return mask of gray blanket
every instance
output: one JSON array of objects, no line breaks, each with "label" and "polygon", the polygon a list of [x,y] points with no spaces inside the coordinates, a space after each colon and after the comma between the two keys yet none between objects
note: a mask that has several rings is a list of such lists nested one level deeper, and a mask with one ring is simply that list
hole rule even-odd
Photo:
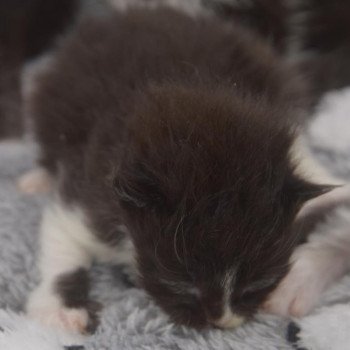
[{"label": "gray blanket", "polygon": [[[292,349],[285,339],[286,326],[288,321],[274,316],[260,315],[251,322],[234,331],[211,330],[199,332],[171,324],[166,316],[147,296],[143,291],[131,286],[126,280],[118,266],[99,266],[94,267],[91,274],[94,282],[93,296],[104,305],[101,315],[101,323],[95,334],[87,339],[86,348],[95,350],[138,349],[189,349],[193,350],[220,349],[249,350]],[[7,141],[0,143],[0,308],[20,312],[23,308],[29,292],[35,285],[38,279],[36,256],[38,248],[38,228],[42,208],[46,199],[44,195],[23,195],[16,189],[15,180],[20,174],[33,167],[36,153],[34,144],[27,142]],[[345,91],[329,96],[320,108],[319,117],[315,121],[310,130],[309,140],[315,152],[325,165],[344,178],[350,178],[350,122],[348,118],[350,111],[350,91]],[[350,277],[346,277],[325,295],[323,304],[343,303],[347,301],[350,288]],[[25,338],[21,349],[26,349]],[[182,0],[168,1],[175,3]]]}]

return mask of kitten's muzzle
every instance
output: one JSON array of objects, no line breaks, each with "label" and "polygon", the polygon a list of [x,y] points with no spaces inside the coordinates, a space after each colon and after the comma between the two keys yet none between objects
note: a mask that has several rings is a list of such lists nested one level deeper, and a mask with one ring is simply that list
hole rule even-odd
[{"label": "kitten's muzzle", "polygon": [[231,329],[236,328],[240,326],[246,321],[245,317],[235,314],[234,314],[230,311],[225,313],[223,316],[218,319],[214,320],[210,320],[210,324],[211,324],[215,327],[223,329]]}]

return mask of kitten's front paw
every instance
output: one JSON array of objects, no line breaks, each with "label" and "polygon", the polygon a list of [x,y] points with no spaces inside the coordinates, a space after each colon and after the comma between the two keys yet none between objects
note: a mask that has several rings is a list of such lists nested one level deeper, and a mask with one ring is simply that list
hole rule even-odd
[{"label": "kitten's front paw", "polygon": [[17,183],[17,187],[20,192],[28,194],[42,193],[46,193],[50,191],[51,187],[51,177],[45,169],[40,168],[36,168],[24,174],[18,178]]},{"label": "kitten's front paw", "polygon": [[47,288],[40,287],[32,293],[27,305],[27,312],[28,316],[39,321],[41,323],[53,328],[75,333],[88,333],[90,326],[90,315],[86,308],[69,308],[64,306],[58,295],[49,292]]},{"label": "kitten's front paw", "polygon": [[322,293],[328,285],[332,278],[334,272],[331,259],[327,252],[321,252],[303,247],[300,247],[294,255],[294,262],[289,273],[280,284],[275,291],[273,291],[268,300],[264,306],[264,310],[275,314],[287,317],[288,316],[300,317],[309,313],[315,306],[318,302]]},{"label": "kitten's front paw", "polygon": [[28,316],[39,321],[41,323],[53,328],[62,330],[74,333],[81,333],[83,334],[88,332],[89,316],[87,310],[83,309],[75,309],[63,307],[59,308],[53,308],[32,309],[28,312]]}]

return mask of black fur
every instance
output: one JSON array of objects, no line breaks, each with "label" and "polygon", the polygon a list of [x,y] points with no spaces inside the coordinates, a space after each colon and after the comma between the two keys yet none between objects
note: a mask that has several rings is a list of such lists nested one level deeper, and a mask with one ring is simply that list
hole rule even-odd
[{"label": "black fur", "polygon": [[[232,310],[242,315],[250,317],[288,271],[288,261],[299,235],[291,229],[296,214],[310,193],[317,195],[313,186],[294,174],[294,166],[289,156],[296,132],[302,123],[305,88],[293,70],[283,64],[269,48],[242,29],[213,19],[193,19],[169,9],[131,10],[124,15],[115,14],[108,20],[87,20],[80,25],[75,34],[62,45],[50,70],[39,79],[40,89],[32,98],[30,109],[35,119],[36,134],[41,147],[41,162],[58,180],[60,194],[66,202],[82,207],[99,239],[113,246],[125,237],[118,224],[126,224],[136,248],[136,256],[143,286],[155,300],[177,322],[198,327],[206,326],[222,315],[222,282],[227,271],[235,270],[235,281],[230,299]],[[187,292],[189,286],[197,288],[201,297]],[[265,280],[271,281],[255,290],[251,286]]]},{"label": "black fur", "polygon": [[90,281],[87,270],[81,268],[73,272],[62,275],[59,278],[56,282],[56,288],[55,292],[59,294],[62,299],[64,305],[69,308],[84,308],[88,310],[89,314],[89,323],[87,327],[86,331],[90,333],[94,332],[98,324],[99,320],[99,312],[102,306],[98,303],[93,301],[89,298]]},{"label": "black fur", "polygon": [[296,323],[292,322],[290,323],[289,323],[286,336],[288,341],[290,342],[294,349],[299,350],[307,350],[306,348],[302,347],[301,348],[298,344],[300,341],[299,335],[300,331],[300,329],[298,325]]},{"label": "black fur", "polygon": [[72,308],[77,308],[86,307],[89,301],[88,291],[90,286],[89,278],[88,273],[85,269],[81,268],[77,270],[77,271],[60,276],[59,280],[56,283],[56,291],[62,298],[65,306]]}]

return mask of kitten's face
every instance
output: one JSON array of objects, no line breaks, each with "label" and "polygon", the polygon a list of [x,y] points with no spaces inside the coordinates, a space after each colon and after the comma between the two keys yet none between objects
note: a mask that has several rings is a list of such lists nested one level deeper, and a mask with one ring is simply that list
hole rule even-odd
[{"label": "kitten's face", "polygon": [[253,204],[240,208],[239,204],[240,200],[235,193],[228,192],[218,194],[210,198],[204,198],[190,207],[185,205],[176,212],[172,213],[163,208],[132,207],[128,209],[132,226],[134,241],[137,252],[138,267],[144,287],[155,300],[176,322],[196,327],[214,326],[223,327],[235,327],[254,314],[288,270],[288,261],[297,238],[297,234],[290,232],[290,226],[297,208],[291,206],[285,213],[279,207],[282,203],[271,203],[257,193]]},{"label": "kitten's face", "polygon": [[297,233],[292,231],[291,226],[297,213],[307,196],[316,192],[317,187],[311,185],[294,175],[294,167],[289,158],[293,138],[286,127],[280,126],[271,109],[265,112],[266,106],[229,99],[210,93],[204,96],[182,91],[169,89],[155,94],[154,102],[142,107],[141,115],[132,126],[127,151],[115,183],[115,187],[136,249],[139,272],[144,287],[160,306],[178,323],[199,327],[214,325],[221,327],[235,327],[254,314],[270,293],[287,272],[289,258],[298,239]]}]

